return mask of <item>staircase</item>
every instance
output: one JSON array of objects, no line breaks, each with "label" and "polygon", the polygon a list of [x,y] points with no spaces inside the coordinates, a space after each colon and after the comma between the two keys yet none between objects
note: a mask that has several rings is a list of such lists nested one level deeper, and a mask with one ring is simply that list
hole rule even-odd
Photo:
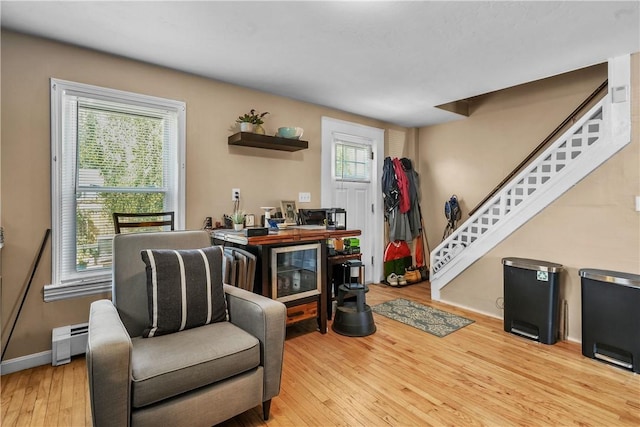
[{"label": "staircase", "polygon": [[468,267],[556,199],[603,163],[631,141],[630,97],[630,56],[625,56],[609,60],[609,90],[607,95],[595,105],[536,158],[525,167],[489,199],[467,220],[431,252],[431,297],[435,300],[440,300],[440,290]]}]

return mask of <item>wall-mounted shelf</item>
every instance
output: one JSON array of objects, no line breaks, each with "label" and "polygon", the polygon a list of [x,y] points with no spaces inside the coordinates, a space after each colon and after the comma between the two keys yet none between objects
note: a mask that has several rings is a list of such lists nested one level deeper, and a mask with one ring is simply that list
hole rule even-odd
[{"label": "wall-mounted shelf", "polygon": [[308,141],[277,137],[246,132],[240,132],[228,137],[228,145],[251,147],[276,150],[292,152],[309,148],[308,147]]}]

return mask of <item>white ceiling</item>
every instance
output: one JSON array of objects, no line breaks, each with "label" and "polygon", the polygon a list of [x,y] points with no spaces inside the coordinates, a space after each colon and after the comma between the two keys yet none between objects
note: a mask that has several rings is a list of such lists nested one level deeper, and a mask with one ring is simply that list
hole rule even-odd
[{"label": "white ceiling", "polygon": [[545,1],[511,2],[476,1],[338,2],[155,1],[127,2],[104,1],[94,2],[19,2],[3,0],[0,8],[2,27],[58,40],[220,80],[409,127],[416,127],[454,120],[457,116],[435,106],[596,64],[613,57],[640,51],[640,1]]}]

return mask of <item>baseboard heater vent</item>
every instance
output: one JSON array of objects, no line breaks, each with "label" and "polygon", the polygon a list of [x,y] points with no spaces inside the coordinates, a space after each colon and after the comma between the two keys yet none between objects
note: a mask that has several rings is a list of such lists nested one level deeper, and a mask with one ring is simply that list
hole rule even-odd
[{"label": "baseboard heater vent", "polygon": [[80,354],[84,354],[86,350],[88,335],[88,323],[81,323],[83,324],[70,325],[54,328],[52,332],[52,365],[55,366],[71,362],[71,357]]}]

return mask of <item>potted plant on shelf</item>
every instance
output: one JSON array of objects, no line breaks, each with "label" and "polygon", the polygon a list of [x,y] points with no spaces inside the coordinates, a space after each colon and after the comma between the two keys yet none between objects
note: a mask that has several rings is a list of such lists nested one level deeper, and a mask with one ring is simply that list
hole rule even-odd
[{"label": "potted plant on shelf", "polygon": [[238,231],[243,229],[244,225],[244,220],[246,215],[244,211],[234,211],[231,215],[231,219],[233,223],[234,230]]},{"label": "potted plant on shelf", "polygon": [[269,112],[258,113],[255,109],[251,109],[250,112],[238,117],[235,122],[239,123],[241,132],[254,132],[264,134],[264,130],[261,125],[264,123],[263,119]]}]

